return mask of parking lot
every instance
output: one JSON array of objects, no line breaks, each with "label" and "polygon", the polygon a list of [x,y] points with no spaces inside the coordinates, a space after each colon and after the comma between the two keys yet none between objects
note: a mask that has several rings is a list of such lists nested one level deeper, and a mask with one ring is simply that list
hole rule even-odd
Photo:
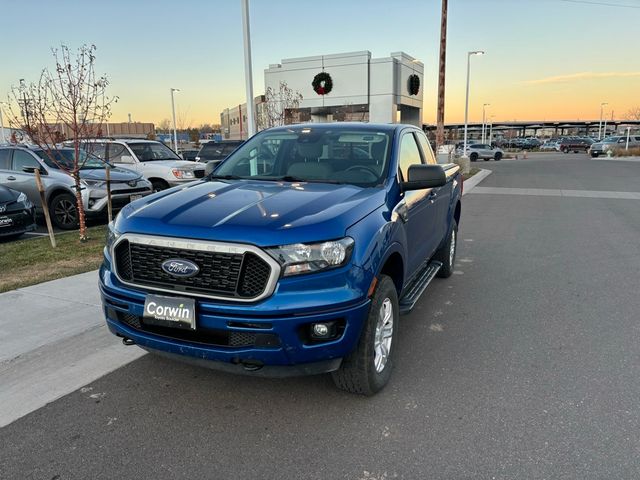
[{"label": "parking lot", "polygon": [[592,160],[586,154],[547,154],[520,160],[477,163],[493,173],[463,199],[456,271],[450,279],[433,281],[410,316],[401,317],[398,363],[390,385],[375,397],[364,398],[337,391],[327,376],[286,379],[264,379],[232,376],[146,355],[0,429],[0,479],[197,478],[393,479],[532,478],[632,479],[640,476],[640,407],[640,339],[638,283],[640,268],[640,163]]}]

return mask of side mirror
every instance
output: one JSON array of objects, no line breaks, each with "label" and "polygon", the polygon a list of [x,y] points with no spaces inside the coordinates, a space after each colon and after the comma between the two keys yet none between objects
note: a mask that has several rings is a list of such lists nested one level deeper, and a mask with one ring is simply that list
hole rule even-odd
[{"label": "side mirror", "polygon": [[419,164],[415,165],[411,165],[408,170],[408,181],[402,183],[402,187],[403,191],[417,190],[444,186],[446,183],[446,175],[444,169],[439,165],[428,165]]},{"label": "side mirror", "polygon": [[133,158],[132,156],[126,155],[122,155],[119,161],[113,163],[121,163],[132,164],[134,163]]},{"label": "side mirror", "polygon": [[207,176],[213,173],[218,164],[219,163],[214,161],[210,161],[205,164],[205,175]]}]

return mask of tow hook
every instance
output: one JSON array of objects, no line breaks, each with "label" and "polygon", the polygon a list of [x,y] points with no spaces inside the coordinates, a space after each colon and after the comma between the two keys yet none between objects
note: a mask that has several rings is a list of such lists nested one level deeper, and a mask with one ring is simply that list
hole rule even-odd
[{"label": "tow hook", "polygon": [[135,341],[129,338],[125,337],[123,337],[122,340],[123,345],[128,346],[135,345]]}]

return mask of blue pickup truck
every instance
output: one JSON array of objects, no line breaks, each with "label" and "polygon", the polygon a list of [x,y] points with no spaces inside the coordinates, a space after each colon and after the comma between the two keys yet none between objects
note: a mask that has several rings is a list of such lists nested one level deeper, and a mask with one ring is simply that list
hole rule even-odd
[{"label": "blue pickup truck", "polygon": [[99,282],[107,325],[126,344],[137,345],[151,352],[225,370],[267,376],[331,373],[338,388],[369,396],[383,388],[389,379],[398,349],[399,315],[410,311],[434,276],[447,277],[452,273],[456,252],[457,229],[461,212],[462,178],[457,165],[438,165],[424,132],[412,126],[351,123],[332,123],[277,127],[254,135],[204,179],[156,193],[125,206],[109,228]]}]

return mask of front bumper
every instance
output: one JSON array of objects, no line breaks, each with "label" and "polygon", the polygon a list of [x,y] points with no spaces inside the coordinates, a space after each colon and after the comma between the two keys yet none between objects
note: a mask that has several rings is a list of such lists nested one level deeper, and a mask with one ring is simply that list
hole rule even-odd
[{"label": "front bumper", "polygon": [[[106,211],[108,202],[107,192],[103,189],[97,189],[93,190],[89,190],[87,196],[83,196],[83,201],[85,212],[88,216],[99,215]],[[146,196],[152,194],[152,189],[150,185],[148,188],[131,188],[131,191],[123,190],[119,188],[123,193],[112,194],[111,198],[113,210],[118,210],[122,208],[131,201],[131,196]]]},{"label": "front bumper", "polygon": [[35,207],[16,211],[4,212],[0,214],[0,238],[19,235],[36,229],[35,212]]},{"label": "front bumper", "polygon": [[[206,299],[196,299],[196,332],[206,333],[206,338],[181,338],[180,332],[154,329],[141,323],[146,293],[138,288],[122,285],[104,265],[100,270],[100,288],[107,325],[111,332],[118,336],[130,339],[142,348],[169,356],[223,370],[263,376],[288,376],[328,372],[338,368],[342,359],[354,350],[358,342],[364,321],[368,315],[370,300],[358,290],[331,288],[320,291],[310,288],[308,279],[304,290],[293,291],[300,279],[278,286],[272,296],[255,304],[243,304],[219,302]],[[334,339],[319,343],[311,342],[304,332],[308,332],[311,323],[333,321],[340,325],[340,334]],[[236,346],[212,343],[209,339],[219,335],[224,338],[232,333],[271,339],[265,343]]]}]

